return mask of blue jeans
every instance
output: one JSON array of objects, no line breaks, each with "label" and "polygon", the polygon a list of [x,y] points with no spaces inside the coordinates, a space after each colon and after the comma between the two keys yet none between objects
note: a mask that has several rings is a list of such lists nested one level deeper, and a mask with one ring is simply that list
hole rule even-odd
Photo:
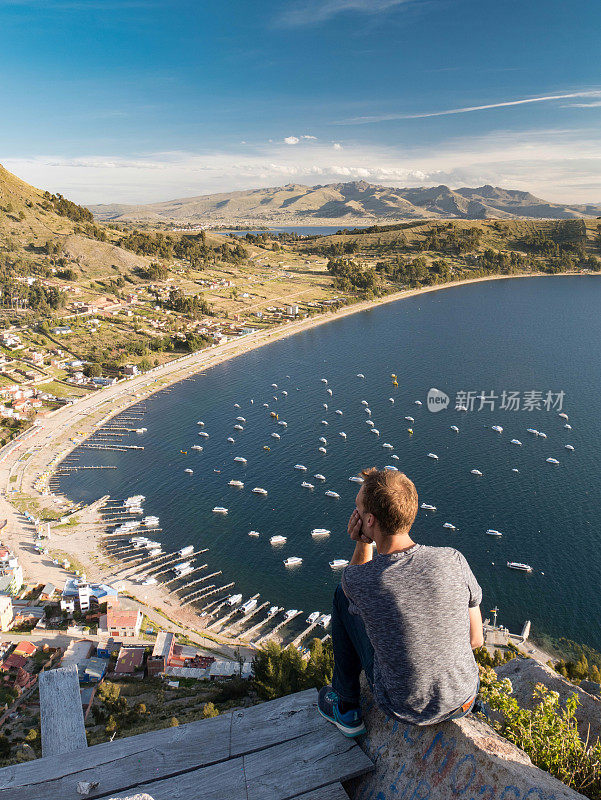
[{"label": "blue jeans", "polygon": [[[373,674],[374,650],[360,615],[349,613],[349,601],[340,584],[335,590],[331,623],[334,660],[334,667],[332,683],[333,688],[342,700],[356,706],[360,706],[360,674],[363,669],[373,693]],[[471,712],[471,708],[465,711],[460,708],[450,713],[444,720],[458,719]],[[480,683],[479,679],[476,694],[479,690]]]},{"label": "blue jeans", "polygon": [[363,669],[373,691],[373,672],[374,650],[365,629],[361,615],[349,613],[349,601],[340,584],[334,594],[332,617],[331,623],[334,660],[334,667],[332,683],[333,688],[343,701],[359,706],[360,696],[360,674]]}]

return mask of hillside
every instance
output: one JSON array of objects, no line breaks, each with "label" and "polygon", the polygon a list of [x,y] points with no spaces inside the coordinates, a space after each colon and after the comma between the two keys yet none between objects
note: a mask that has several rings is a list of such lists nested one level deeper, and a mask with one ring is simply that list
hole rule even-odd
[{"label": "hillside", "polygon": [[443,185],[426,188],[392,188],[361,182],[351,182],[312,187],[292,184],[286,186],[184,198],[166,202],[134,206],[120,205],[99,205],[90,207],[96,219],[103,221],[135,222],[151,224],[168,223],[237,224],[241,223],[282,225],[303,224],[334,224],[349,225],[409,219],[566,219],[601,216],[601,205],[556,204],[546,201],[526,192],[490,186],[453,189]]}]

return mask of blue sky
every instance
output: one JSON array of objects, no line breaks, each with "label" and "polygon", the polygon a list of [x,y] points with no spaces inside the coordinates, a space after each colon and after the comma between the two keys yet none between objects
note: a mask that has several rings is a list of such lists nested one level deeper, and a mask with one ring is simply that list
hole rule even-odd
[{"label": "blue sky", "polygon": [[0,0],[0,107],[4,110],[0,133],[0,162],[24,179],[82,202],[147,202],[200,194],[290,183],[319,184],[360,179],[394,186],[491,184],[530,191],[549,200],[601,203],[601,3],[595,0],[393,0],[9,0]]}]

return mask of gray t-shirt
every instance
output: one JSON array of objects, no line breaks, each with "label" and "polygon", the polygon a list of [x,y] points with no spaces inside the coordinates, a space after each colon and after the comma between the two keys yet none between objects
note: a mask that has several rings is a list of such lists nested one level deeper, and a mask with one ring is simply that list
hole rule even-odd
[{"label": "gray t-shirt", "polygon": [[459,551],[449,547],[434,547],[417,544],[405,552],[385,555],[378,554],[367,564],[346,566],[342,576],[342,587],[350,601],[350,611],[361,615],[374,650],[374,692],[377,703],[385,712],[399,720],[419,725],[435,724],[467,702],[477,691],[478,671],[470,643],[470,628],[468,607],[480,606],[482,591],[465,558]]}]

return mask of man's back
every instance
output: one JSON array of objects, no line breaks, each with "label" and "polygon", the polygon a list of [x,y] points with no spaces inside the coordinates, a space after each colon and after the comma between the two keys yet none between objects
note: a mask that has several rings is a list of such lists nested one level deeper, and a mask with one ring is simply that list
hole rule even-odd
[{"label": "man's back", "polygon": [[469,607],[480,605],[482,592],[463,555],[453,548],[430,547],[418,544],[403,552],[384,555],[378,554],[366,564],[349,566],[343,571],[342,586],[351,603],[351,611],[356,609],[360,614],[374,649],[374,690],[377,702],[388,714],[415,724],[434,724],[454,711],[476,694],[478,674],[470,643]]}]

